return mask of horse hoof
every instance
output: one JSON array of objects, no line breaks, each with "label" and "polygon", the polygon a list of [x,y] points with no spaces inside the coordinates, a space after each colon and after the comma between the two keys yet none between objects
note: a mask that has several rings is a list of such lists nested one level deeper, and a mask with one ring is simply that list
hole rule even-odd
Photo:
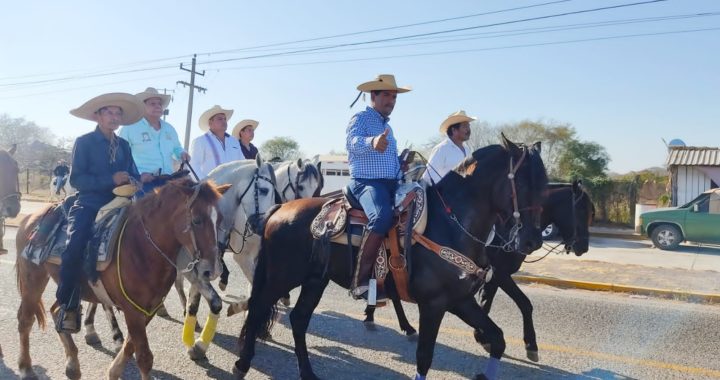
[{"label": "horse hoof", "polygon": [[485,344],[481,344],[481,345],[483,348],[487,353],[491,353],[491,345],[488,343],[483,343]]},{"label": "horse hoof", "polygon": [[526,350],[526,355],[528,359],[534,362],[539,362],[539,355],[538,351],[536,351]]},{"label": "horse hoof", "polygon": [[67,378],[73,380],[77,380],[81,378],[81,373],[79,369],[79,368],[66,367],[65,373]]},{"label": "horse hoof", "polygon": [[191,360],[196,361],[206,360],[207,358],[205,354],[205,350],[196,343],[196,344],[189,348],[187,352]]},{"label": "horse hoof", "polygon": [[101,343],[101,341],[97,333],[93,332],[94,333],[86,333],[85,338],[86,344],[91,345],[96,345]]},{"label": "horse hoof", "polygon": [[410,332],[409,331],[406,335],[407,339],[412,342],[416,342],[418,339],[418,334],[414,331]]},{"label": "horse hoof", "polygon": [[374,322],[372,321],[364,321],[363,323],[367,331],[375,331],[377,328]]},{"label": "horse hoof", "polygon": [[34,371],[31,369],[27,369],[29,370],[20,370],[20,379],[23,380],[38,380],[38,378]]},{"label": "horse hoof", "polygon": [[289,307],[290,305],[290,299],[284,297],[280,299],[280,301],[284,306]]},{"label": "horse hoof", "polygon": [[233,364],[233,368],[232,372],[234,376],[234,379],[239,380],[244,379],[248,372],[247,370],[244,371],[239,369],[237,365],[237,363],[236,362],[234,366]]}]

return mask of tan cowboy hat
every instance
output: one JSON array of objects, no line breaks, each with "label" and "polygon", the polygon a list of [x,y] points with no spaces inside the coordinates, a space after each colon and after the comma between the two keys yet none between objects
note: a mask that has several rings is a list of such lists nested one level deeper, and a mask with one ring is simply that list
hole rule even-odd
[{"label": "tan cowboy hat", "polygon": [[209,119],[218,114],[225,114],[227,120],[229,121],[234,111],[231,109],[223,109],[220,105],[216,105],[206,111],[200,116],[199,121],[199,126],[202,131],[207,131],[209,128]]},{"label": "tan cowboy hat", "polygon": [[143,92],[141,92],[135,95],[143,102],[149,99],[154,98],[160,98],[162,102],[163,109],[167,108],[171,100],[171,96],[166,94],[160,94],[155,88],[149,87]]},{"label": "tan cowboy hat", "polygon": [[125,185],[116,186],[113,190],[113,194],[117,196],[124,197],[131,197],[138,191],[138,187],[132,184],[123,184]]},{"label": "tan cowboy hat", "polygon": [[374,80],[360,84],[357,88],[360,92],[382,91],[386,90],[397,91],[398,93],[402,93],[407,92],[413,90],[409,87],[398,87],[395,80],[395,76],[388,74],[382,74],[377,76]]},{"label": "tan cowboy hat", "polygon": [[239,134],[241,130],[248,126],[252,127],[253,131],[257,129],[259,122],[251,119],[245,119],[236,124],[232,131],[232,136],[233,136],[239,139]]},{"label": "tan cowboy hat", "polygon": [[145,109],[143,102],[139,100],[136,96],[126,93],[108,93],[96,97],[89,100],[79,107],[70,111],[71,114],[80,118],[96,122],[97,118],[96,112],[107,106],[115,106],[119,107],[123,110],[123,114],[120,123],[124,125],[132,124],[138,121],[143,117]]},{"label": "tan cowboy hat", "polygon": [[467,116],[464,110],[460,110],[450,115],[441,123],[440,127],[440,131],[442,134],[446,134],[449,127],[457,123],[468,122],[476,120],[478,118],[474,117]]}]

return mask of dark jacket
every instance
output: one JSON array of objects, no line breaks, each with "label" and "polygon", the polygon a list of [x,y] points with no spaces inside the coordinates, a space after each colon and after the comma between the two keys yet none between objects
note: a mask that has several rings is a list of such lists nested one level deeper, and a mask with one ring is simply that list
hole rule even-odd
[{"label": "dark jacket", "polygon": [[54,168],[53,173],[54,176],[61,177],[68,175],[70,170],[69,170],[68,166],[64,164],[60,164]]},{"label": "dark jacket", "polygon": [[110,143],[105,137],[97,126],[95,130],[76,139],[72,155],[72,170],[70,174],[70,182],[73,187],[78,190],[78,204],[99,209],[114,198],[112,190],[116,186],[112,178],[114,173],[125,171],[139,181],[139,174],[131,154],[131,150],[127,141],[117,136],[118,146],[114,162],[110,162],[110,157],[109,153]]}]

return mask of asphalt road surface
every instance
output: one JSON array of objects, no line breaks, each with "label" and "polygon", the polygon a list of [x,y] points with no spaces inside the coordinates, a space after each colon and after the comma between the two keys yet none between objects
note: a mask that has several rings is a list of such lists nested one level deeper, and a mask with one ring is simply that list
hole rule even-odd
[{"label": "asphalt road surface", "polygon": [[[533,363],[525,359],[519,310],[503,294],[498,295],[490,316],[503,328],[508,346],[500,371],[500,379],[701,379],[720,378],[720,306],[696,304],[607,293],[573,290],[560,290],[545,286],[521,286],[535,305],[535,321],[540,349],[540,363]],[[377,330],[367,332],[361,322],[364,305],[348,297],[346,290],[330,285],[310,324],[308,342],[312,363],[316,374],[325,379],[408,379],[415,374],[415,342],[407,339],[399,330],[392,310],[387,307],[376,312]],[[208,352],[208,360],[196,363],[189,359],[181,342],[181,308],[177,297],[172,290],[166,302],[173,319],[154,318],[149,325],[149,340],[155,356],[153,376],[158,379],[232,379],[232,367],[237,355],[237,336],[242,326],[243,316],[221,317],[216,337]],[[442,326],[428,379],[467,379],[482,371],[488,355],[474,341],[471,329],[453,315],[447,315]],[[0,258],[0,342],[5,355],[0,361],[0,379],[17,379],[18,338],[16,318],[18,295],[14,279],[14,228],[8,228],[5,242],[11,253]],[[297,367],[286,309],[282,308],[281,316],[273,331],[273,341],[258,343],[256,356],[247,379],[293,379],[298,377]],[[41,379],[64,379],[64,357],[61,344],[50,326],[45,332],[35,327],[31,336],[31,353],[35,370]],[[75,335],[84,379],[102,379],[114,355],[109,325],[99,313],[96,326],[103,343],[95,346],[86,345],[81,334]],[[247,292],[247,285],[233,263],[227,298]],[[129,361],[123,379],[140,378],[134,361]],[[418,314],[415,305],[405,304],[409,319],[417,328]],[[51,304],[56,286],[52,281],[45,292],[46,306]],[[199,320],[203,321],[208,309],[203,305]],[[294,300],[298,293],[296,289],[292,294]],[[121,327],[125,330],[120,313]]]}]

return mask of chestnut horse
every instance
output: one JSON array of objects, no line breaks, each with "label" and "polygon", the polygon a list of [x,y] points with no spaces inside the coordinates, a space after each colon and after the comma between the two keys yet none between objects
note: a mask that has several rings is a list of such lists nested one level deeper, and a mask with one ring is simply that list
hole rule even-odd
[{"label": "chestnut horse", "polygon": [[[220,273],[217,245],[216,229],[220,216],[216,206],[221,194],[228,187],[216,187],[210,183],[204,182],[197,184],[187,178],[170,182],[155,193],[147,196],[131,206],[113,258],[107,269],[99,274],[99,279],[107,292],[107,297],[96,295],[87,281],[83,281],[82,292],[84,300],[118,307],[123,312],[128,330],[128,338],[107,371],[108,379],[118,379],[122,372],[128,359],[134,354],[143,380],[149,380],[154,357],[148,343],[146,327],[176,278],[177,269],[175,263],[181,247],[186,248],[195,263],[192,269],[199,281],[206,284]],[[22,379],[36,379],[29,352],[29,334],[36,318],[41,328],[45,327],[45,310],[41,297],[51,276],[56,283],[59,278],[59,266],[46,262],[39,266],[18,255],[16,266],[17,282],[21,298],[18,314],[18,328],[20,335],[20,348],[19,367]],[[60,338],[65,348],[67,377],[73,379],[81,378],[77,348],[70,334],[60,333]],[[44,214],[44,209],[22,220],[17,233],[17,253],[21,252],[28,242],[28,236]]]},{"label": "chestnut horse", "polygon": [[[474,296],[491,275],[484,247],[486,239],[498,217],[514,219],[514,233],[507,237],[520,252],[530,253],[542,245],[539,215],[548,180],[540,154],[539,143],[531,147],[516,145],[503,137],[503,145],[493,145],[477,150],[455,171],[451,172],[436,185],[427,189],[428,225],[423,235],[415,238],[423,244],[415,244],[409,252],[408,264],[410,268],[409,293],[418,304],[421,322],[416,356],[417,362],[416,379],[424,379],[431,365],[435,343],[441,322],[447,312],[453,313],[475,329],[482,329],[491,340],[491,358],[485,372],[477,377],[495,379],[501,356],[505,350],[505,341],[501,330],[480,307]],[[330,279],[348,289],[352,280],[351,264],[356,252],[351,255],[346,247],[330,243],[331,252],[326,252],[327,245],[314,240],[309,227],[327,199],[314,198],[288,202],[271,214],[267,220],[249,304],[249,311],[240,335],[240,354],[233,370],[242,378],[248,373],[255,351],[256,338],[266,336],[273,323],[278,299],[295,287],[301,286],[300,295],[290,317],[301,379],[317,379],[309,361],[305,337],[311,317]],[[448,262],[440,254],[452,256]]]},{"label": "chestnut horse", "polygon": [[[19,171],[17,162],[12,157],[17,149],[15,145],[8,151],[0,150],[0,255],[8,253],[3,244],[3,240],[5,228],[4,222],[6,217],[13,218],[18,215],[21,207],[20,203],[21,195],[19,191],[19,182],[18,175]],[[0,346],[0,357],[3,357],[2,349]]]}]

